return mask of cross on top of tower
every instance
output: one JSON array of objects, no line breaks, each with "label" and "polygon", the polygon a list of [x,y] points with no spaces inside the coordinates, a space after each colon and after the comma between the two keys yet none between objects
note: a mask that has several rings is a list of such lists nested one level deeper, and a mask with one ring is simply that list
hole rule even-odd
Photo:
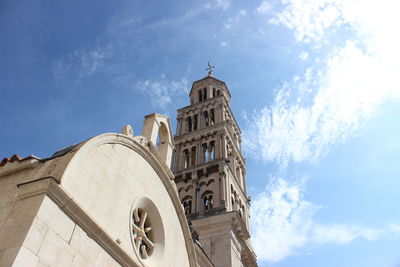
[{"label": "cross on top of tower", "polygon": [[208,76],[212,76],[212,72],[213,70],[212,69],[216,67],[209,63],[208,61],[208,67],[206,69],[208,72]]}]

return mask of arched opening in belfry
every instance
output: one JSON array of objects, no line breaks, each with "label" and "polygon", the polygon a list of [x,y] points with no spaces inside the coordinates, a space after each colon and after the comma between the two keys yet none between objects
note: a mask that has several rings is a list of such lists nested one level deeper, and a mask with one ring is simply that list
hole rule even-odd
[{"label": "arched opening in belfry", "polygon": [[210,123],[212,126],[215,122],[215,114],[214,109],[211,109],[210,112]]},{"label": "arched opening in belfry", "polygon": [[205,126],[209,126],[209,116],[208,111],[204,111],[203,113],[204,117]]},{"label": "arched opening in belfry", "polygon": [[217,96],[217,92],[215,88],[213,88],[213,97],[216,97]]},{"label": "arched opening in belfry", "polygon": [[207,100],[207,90],[205,87],[203,90],[203,100]]},{"label": "arched opening in belfry", "polygon": [[192,213],[192,198],[191,196],[187,196],[182,200],[183,208],[184,206],[185,215],[188,215]]},{"label": "arched opening in belfry", "polygon": [[189,117],[187,119],[187,126],[188,132],[191,132],[192,130],[192,119],[193,118]]},{"label": "arched opening in belfry", "polygon": [[215,143],[216,142],[212,141],[210,143],[209,149],[209,153],[208,160],[215,160]]},{"label": "arched opening in belfry", "polygon": [[204,208],[205,211],[209,210],[213,208],[213,192],[209,190],[208,190],[202,194],[202,197]]},{"label": "arched opening in belfry", "polygon": [[191,152],[191,166],[195,166],[196,164],[196,147],[194,147],[196,146],[192,147]]},{"label": "arched opening in belfry", "polygon": [[185,149],[183,152],[183,166],[184,168],[188,168],[190,163],[189,161],[190,161],[189,153],[188,149]]},{"label": "arched opening in belfry", "polygon": [[198,93],[198,99],[200,103],[202,100],[202,90],[199,90]]},{"label": "arched opening in belfry", "polygon": [[202,147],[202,158],[203,162],[207,162],[208,160],[207,145],[208,144],[203,144]]},{"label": "arched opening in belfry", "polygon": [[193,117],[193,130],[197,130],[198,126],[198,116],[196,113]]}]

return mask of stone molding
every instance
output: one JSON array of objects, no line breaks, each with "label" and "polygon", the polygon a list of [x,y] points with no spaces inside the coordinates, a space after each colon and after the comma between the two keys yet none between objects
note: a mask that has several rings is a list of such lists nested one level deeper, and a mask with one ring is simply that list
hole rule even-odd
[{"label": "stone molding", "polygon": [[19,189],[18,194],[19,199],[23,199],[35,196],[41,194],[45,194],[68,216],[77,224],[92,238],[113,258],[120,264],[123,266],[140,266],[140,264],[130,257],[107,232],[94,221],[68,194],[57,183],[57,179],[51,176],[48,176],[32,181],[16,185]]},{"label": "stone molding", "polygon": [[28,157],[28,158],[17,161],[11,162],[1,167],[0,172],[0,177],[12,173],[30,168],[34,168],[38,166],[41,162],[38,158],[32,157]]}]

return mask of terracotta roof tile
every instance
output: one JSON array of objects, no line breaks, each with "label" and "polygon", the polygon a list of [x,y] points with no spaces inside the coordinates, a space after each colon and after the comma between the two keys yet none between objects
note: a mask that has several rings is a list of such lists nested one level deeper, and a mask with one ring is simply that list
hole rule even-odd
[{"label": "terracotta roof tile", "polygon": [[8,163],[8,162],[12,162],[11,163],[15,161],[20,161],[24,158],[22,158],[18,155],[15,154],[10,158],[5,157],[0,163],[0,167],[1,167]]}]

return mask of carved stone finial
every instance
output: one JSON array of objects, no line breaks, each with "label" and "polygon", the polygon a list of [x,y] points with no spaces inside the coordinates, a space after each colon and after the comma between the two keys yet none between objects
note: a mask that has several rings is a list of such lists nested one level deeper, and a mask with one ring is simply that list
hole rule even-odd
[{"label": "carved stone finial", "polygon": [[129,135],[127,136],[133,137],[134,133],[133,129],[131,125],[126,125],[121,128],[122,134]]}]

